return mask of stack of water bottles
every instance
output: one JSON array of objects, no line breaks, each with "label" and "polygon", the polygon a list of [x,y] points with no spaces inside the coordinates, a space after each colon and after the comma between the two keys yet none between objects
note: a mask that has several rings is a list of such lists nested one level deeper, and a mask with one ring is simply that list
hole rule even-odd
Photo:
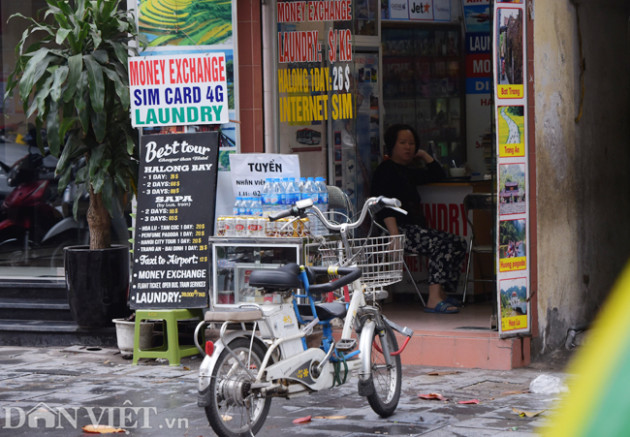
[{"label": "stack of water bottles", "polygon": [[262,216],[262,207],[261,200],[260,196],[238,196],[235,201],[232,214],[234,216]]},{"label": "stack of water bottles", "polygon": [[317,207],[325,214],[328,210],[328,192],[324,177],[311,177],[298,179],[286,177],[282,178],[267,178],[259,196],[237,196],[231,216],[222,216],[217,218],[216,236],[265,236],[269,237],[296,236],[302,236],[309,233],[316,236],[327,234],[327,229],[314,214],[310,214],[308,219],[302,219],[296,222],[291,227],[289,218],[281,219],[277,222],[269,222],[268,217],[289,208],[300,200],[310,198]]},{"label": "stack of water bottles", "polygon": [[[286,178],[267,178],[261,192],[262,213],[265,218],[280,211],[290,208],[297,200],[311,198],[314,204],[325,214],[328,209],[328,193],[324,177],[319,177],[315,178],[311,177],[298,179],[284,177]],[[311,234],[316,235],[323,235],[327,233],[325,228],[318,218],[312,217],[309,221]]]}]

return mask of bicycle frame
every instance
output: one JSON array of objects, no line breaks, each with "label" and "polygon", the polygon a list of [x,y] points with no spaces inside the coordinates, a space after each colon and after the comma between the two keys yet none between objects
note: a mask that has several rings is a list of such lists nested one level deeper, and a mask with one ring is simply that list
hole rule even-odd
[{"label": "bicycle frame", "polygon": [[[259,305],[255,304],[247,304],[240,307],[259,310],[259,317],[246,321],[253,324],[251,331],[243,329],[227,333],[227,328],[235,320],[225,320],[221,326],[220,333],[210,360],[204,360],[200,369],[200,377],[210,377],[214,365],[223,349],[229,350],[228,344],[237,337],[248,337],[253,342],[266,345],[266,353],[261,366],[256,374],[251,374],[256,386],[264,392],[271,392],[276,387],[271,385],[275,379],[289,379],[299,383],[302,387],[289,389],[289,393],[281,393],[283,397],[333,387],[334,362],[330,359],[337,356],[337,343],[333,340],[332,329],[329,321],[320,321],[316,316],[315,301],[308,292],[309,286],[306,274],[303,270],[300,275],[305,287],[304,294],[293,294],[291,303]],[[358,348],[353,348],[344,358],[348,367],[348,372],[359,370],[359,378],[366,381],[370,376],[370,360],[371,340],[377,325],[375,320],[367,320],[362,324],[361,335]],[[345,318],[340,341],[355,342],[351,338],[354,331],[357,315],[366,304],[360,280],[356,280],[351,286],[353,290]],[[307,348],[306,338],[318,324],[322,326],[323,334],[322,347]],[[313,320],[309,322],[305,320],[296,307],[299,298],[308,298]],[[292,375],[305,375],[306,363],[319,362],[317,380]],[[246,363],[241,363],[242,368],[249,372]],[[291,318],[291,323],[282,325],[279,321],[285,322]],[[384,352],[389,362],[389,352]],[[360,360],[350,360],[358,355]],[[298,323],[303,327],[298,329]]]}]

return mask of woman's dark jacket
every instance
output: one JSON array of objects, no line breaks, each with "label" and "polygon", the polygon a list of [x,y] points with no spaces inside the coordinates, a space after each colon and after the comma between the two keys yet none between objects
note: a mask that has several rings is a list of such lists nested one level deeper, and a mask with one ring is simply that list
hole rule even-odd
[{"label": "woman's dark jacket", "polygon": [[405,215],[387,208],[379,212],[378,219],[382,223],[384,218],[394,216],[397,220],[397,224],[415,224],[426,228],[426,220],[421,203],[421,198],[418,192],[417,186],[441,180],[445,176],[443,168],[436,160],[422,169],[401,165],[396,163],[390,159],[382,162],[375,171],[372,182],[371,196],[384,196],[400,199],[402,208],[409,213]]}]

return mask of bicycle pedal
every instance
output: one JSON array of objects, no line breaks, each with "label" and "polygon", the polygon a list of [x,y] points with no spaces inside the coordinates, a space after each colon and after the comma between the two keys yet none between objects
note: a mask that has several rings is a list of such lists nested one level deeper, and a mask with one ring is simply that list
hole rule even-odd
[{"label": "bicycle pedal", "polygon": [[355,348],[357,342],[356,339],[340,339],[339,341],[335,346],[337,350],[343,351],[347,351]]}]

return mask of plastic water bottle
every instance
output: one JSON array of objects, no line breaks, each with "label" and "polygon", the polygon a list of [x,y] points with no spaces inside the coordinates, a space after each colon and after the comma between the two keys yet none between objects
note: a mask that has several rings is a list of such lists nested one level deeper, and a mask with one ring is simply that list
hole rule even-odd
[{"label": "plastic water bottle", "polygon": [[246,215],[247,211],[247,197],[243,196],[241,196],[238,206],[238,215],[242,216]]},{"label": "plastic water bottle", "polygon": [[263,214],[261,197],[259,196],[254,196],[253,198],[252,196],[251,210],[251,214],[252,216],[261,217]]},{"label": "plastic water bottle", "polygon": [[298,184],[300,195],[300,200],[302,200],[307,198],[306,193],[306,185],[307,179],[304,177],[300,177]]},{"label": "plastic water bottle", "polygon": [[294,178],[290,178],[287,187],[287,196],[288,206],[292,206],[298,201],[300,200],[300,192],[299,185],[298,181]]},{"label": "plastic water bottle", "polygon": [[288,202],[288,198],[287,194],[288,192],[289,178],[285,177],[280,180],[280,184],[279,203],[281,209],[286,208],[287,208]]},{"label": "plastic water bottle", "polygon": [[270,202],[270,211],[274,214],[282,209],[282,193],[283,191],[281,181],[279,178],[272,179],[272,184]]},{"label": "plastic water bottle", "polygon": [[263,186],[262,198],[261,199],[263,211],[263,216],[269,216],[274,214],[279,211],[280,207],[280,197],[281,191],[280,180],[277,178],[268,178],[269,184],[268,188]]},{"label": "plastic water bottle", "polygon": [[[323,177],[315,177],[315,185],[318,197],[318,201],[317,205],[321,212],[327,217],[328,205],[329,202],[327,186]],[[322,223],[322,234],[328,233],[327,229]]]},{"label": "plastic water bottle", "polygon": [[242,202],[242,197],[238,196],[237,196],[234,203],[233,208],[232,215],[236,216],[239,215],[240,215],[240,210]]},{"label": "plastic water bottle", "polygon": [[261,190],[261,205],[262,215],[268,217],[272,212],[272,207],[273,201],[272,194],[272,190],[273,178],[266,178],[265,184],[263,186]]},{"label": "plastic water bottle", "polygon": [[306,196],[303,198],[310,198],[313,200],[313,204],[317,206],[318,200],[318,196],[317,189],[315,185],[315,181],[313,177],[308,177],[305,186]]},{"label": "plastic water bottle", "polygon": [[[308,177],[305,185],[304,186],[304,198],[306,199],[310,198],[313,202],[313,205],[318,206],[318,194],[316,185],[313,177]],[[313,235],[317,236],[322,234],[322,228],[323,226],[319,218],[313,215],[312,217],[309,217],[310,231]]]},{"label": "plastic water bottle", "polygon": [[251,212],[251,199],[249,196],[245,196],[244,198],[243,196],[242,207],[240,208],[241,214],[239,215],[248,216],[249,216]]},{"label": "plastic water bottle", "polygon": [[250,196],[246,196],[244,202],[244,213],[243,215],[249,216],[251,215],[252,207],[252,197]]}]

